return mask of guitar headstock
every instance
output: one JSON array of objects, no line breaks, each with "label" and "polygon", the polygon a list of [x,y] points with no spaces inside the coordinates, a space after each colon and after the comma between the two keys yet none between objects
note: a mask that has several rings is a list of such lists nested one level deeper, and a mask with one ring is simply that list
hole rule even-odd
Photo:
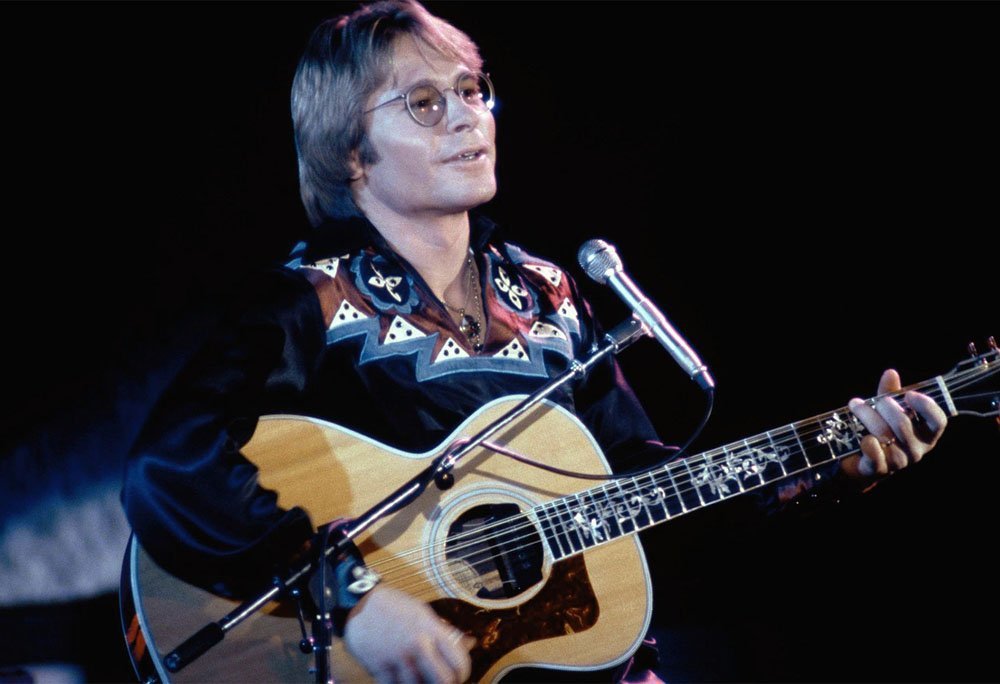
[{"label": "guitar headstock", "polygon": [[988,350],[982,353],[978,352],[974,343],[969,343],[970,358],[959,363],[947,374],[941,377],[946,383],[956,415],[971,415],[979,417],[995,417],[1000,426],[1000,353],[995,338],[991,336],[987,340]]}]

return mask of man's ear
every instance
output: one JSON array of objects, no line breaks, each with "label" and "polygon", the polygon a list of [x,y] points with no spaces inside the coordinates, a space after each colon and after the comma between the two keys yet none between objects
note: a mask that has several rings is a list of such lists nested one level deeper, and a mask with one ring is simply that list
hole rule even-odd
[{"label": "man's ear", "polygon": [[360,180],[365,177],[364,165],[361,163],[359,150],[356,148],[351,151],[348,161],[348,166],[350,173],[349,180],[352,182]]}]

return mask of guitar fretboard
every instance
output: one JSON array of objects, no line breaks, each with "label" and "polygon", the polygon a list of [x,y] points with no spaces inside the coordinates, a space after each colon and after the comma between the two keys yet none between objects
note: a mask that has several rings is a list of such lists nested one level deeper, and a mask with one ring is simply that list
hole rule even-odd
[{"label": "guitar fretboard", "polygon": [[[533,509],[553,558],[559,560],[701,508],[742,494],[790,476],[806,472],[860,451],[860,441],[868,432],[849,408],[840,409],[699,454],[672,462],[661,468],[635,477],[618,479],[594,488],[550,501]],[[924,385],[938,388],[946,398],[948,392],[936,378]],[[893,397],[901,401],[901,393]]]}]

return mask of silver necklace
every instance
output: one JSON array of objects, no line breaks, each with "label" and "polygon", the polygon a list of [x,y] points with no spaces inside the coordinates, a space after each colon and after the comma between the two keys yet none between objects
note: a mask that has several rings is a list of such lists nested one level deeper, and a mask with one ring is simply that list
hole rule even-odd
[{"label": "silver necklace", "polygon": [[[467,337],[475,353],[481,352],[484,346],[481,339],[482,325],[478,314],[481,309],[479,295],[478,279],[476,275],[477,271],[474,259],[471,250],[466,262],[466,269],[468,273],[468,280],[465,307],[453,307],[442,298],[442,302],[447,309],[457,314],[459,318],[459,330]],[[469,305],[470,298],[473,303]]]}]

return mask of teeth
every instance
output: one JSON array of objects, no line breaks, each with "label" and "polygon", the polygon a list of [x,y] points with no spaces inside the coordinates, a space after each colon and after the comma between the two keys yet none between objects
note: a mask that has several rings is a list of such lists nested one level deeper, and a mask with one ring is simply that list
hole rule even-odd
[{"label": "teeth", "polygon": [[459,158],[463,160],[470,160],[475,158],[478,156],[478,152],[470,152],[459,155]]}]

